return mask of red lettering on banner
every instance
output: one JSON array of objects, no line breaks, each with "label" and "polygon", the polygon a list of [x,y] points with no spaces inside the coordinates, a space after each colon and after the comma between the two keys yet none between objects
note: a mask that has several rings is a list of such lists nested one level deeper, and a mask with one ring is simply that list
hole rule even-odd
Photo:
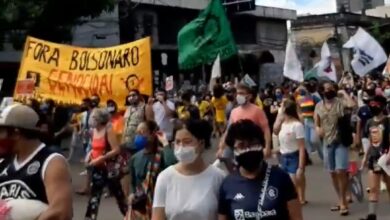
[{"label": "red lettering on banner", "polygon": [[112,93],[113,74],[95,74],[75,73],[67,71],[61,71],[57,69],[52,69],[49,74],[48,80],[50,93],[54,95],[64,96],[69,95],[73,96],[70,98],[81,98],[88,97],[96,93],[100,95],[111,95]]}]

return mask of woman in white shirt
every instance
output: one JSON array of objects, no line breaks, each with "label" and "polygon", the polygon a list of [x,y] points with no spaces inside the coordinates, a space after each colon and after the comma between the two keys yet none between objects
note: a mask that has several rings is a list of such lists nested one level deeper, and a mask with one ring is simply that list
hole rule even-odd
[{"label": "woman in white shirt", "polygon": [[202,154],[210,144],[210,140],[212,129],[208,122],[201,120],[190,120],[185,123],[183,127],[176,132],[174,145],[174,153],[179,162],[175,165],[169,167],[158,175],[154,195],[152,220],[191,220],[198,219],[217,220],[218,214],[218,195],[220,186],[224,178],[222,171],[215,167],[205,163],[203,159]]},{"label": "woman in white shirt", "polygon": [[306,204],[308,202],[305,199],[305,169],[306,161],[305,155],[304,126],[300,120],[297,110],[297,105],[295,101],[291,99],[286,99],[282,104],[282,109],[281,114],[278,115],[278,118],[283,118],[280,120],[276,120],[274,127],[274,133],[278,136],[279,140],[279,144],[281,156],[280,163],[282,169],[289,174],[293,181],[295,185],[298,195],[298,197],[302,205]]}]

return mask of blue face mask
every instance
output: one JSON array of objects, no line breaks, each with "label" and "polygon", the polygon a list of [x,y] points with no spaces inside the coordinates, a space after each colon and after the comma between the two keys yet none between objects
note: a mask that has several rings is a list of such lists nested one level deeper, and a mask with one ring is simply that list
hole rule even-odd
[{"label": "blue face mask", "polygon": [[47,113],[48,109],[49,111],[49,106],[47,104],[43,104],[40,106],[40,110],[44,113]]},{"label": "blue face mask", "polygon": [[136,150],[140,150],[144,149],[147,145],[148,144],[148,140],[147,137],[140,135],[136,135],[134,141],[134,143]]}]

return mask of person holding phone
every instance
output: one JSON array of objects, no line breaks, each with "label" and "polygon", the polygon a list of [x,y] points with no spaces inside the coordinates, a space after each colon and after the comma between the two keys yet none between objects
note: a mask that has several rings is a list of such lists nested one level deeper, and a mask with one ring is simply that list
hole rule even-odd
[{"label": "person holding phone", "polygon": [[169,142],[170,141],[174,138],[172,137],[174,126],[173,128],[173,123],[171,123],[171,119],[172,119],[175,111],[175,107],[174,103],[167,99],[167,94],[165,90],[159,89],[156,93],[154,98],[150,98],[148,104],[146,108],[146,115],[149,115],[149,118],[154,118],[154,120],[157,124],[160,129],[161,133],[162,131],[167,138]]}]

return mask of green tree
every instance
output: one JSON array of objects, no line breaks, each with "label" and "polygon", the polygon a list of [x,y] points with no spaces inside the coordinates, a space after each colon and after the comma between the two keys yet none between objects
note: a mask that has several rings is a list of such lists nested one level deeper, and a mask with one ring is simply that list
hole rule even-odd
[{"label": "green tree", "polygon": [[104,11],[113,11],[116,1],[117,0],[0,0],[0,40],[5,32],[11,33],[11,39],[15,46],[20,46],[20,42],[24,42],[25,35],[30,35],[39,38],[55,42],[71,42],[71,30],[73,26],[80,23],[80,18],[82,17],[93,18],[98,16]]},{"label": "green tree", "polygon": [[382,44],[386,41],[390,39],[390,32],[385,31],[381,30],[381,25],[377,22],[373,22],[372,27],[371,25],[370,31],[374,38],[381,44]]}]

